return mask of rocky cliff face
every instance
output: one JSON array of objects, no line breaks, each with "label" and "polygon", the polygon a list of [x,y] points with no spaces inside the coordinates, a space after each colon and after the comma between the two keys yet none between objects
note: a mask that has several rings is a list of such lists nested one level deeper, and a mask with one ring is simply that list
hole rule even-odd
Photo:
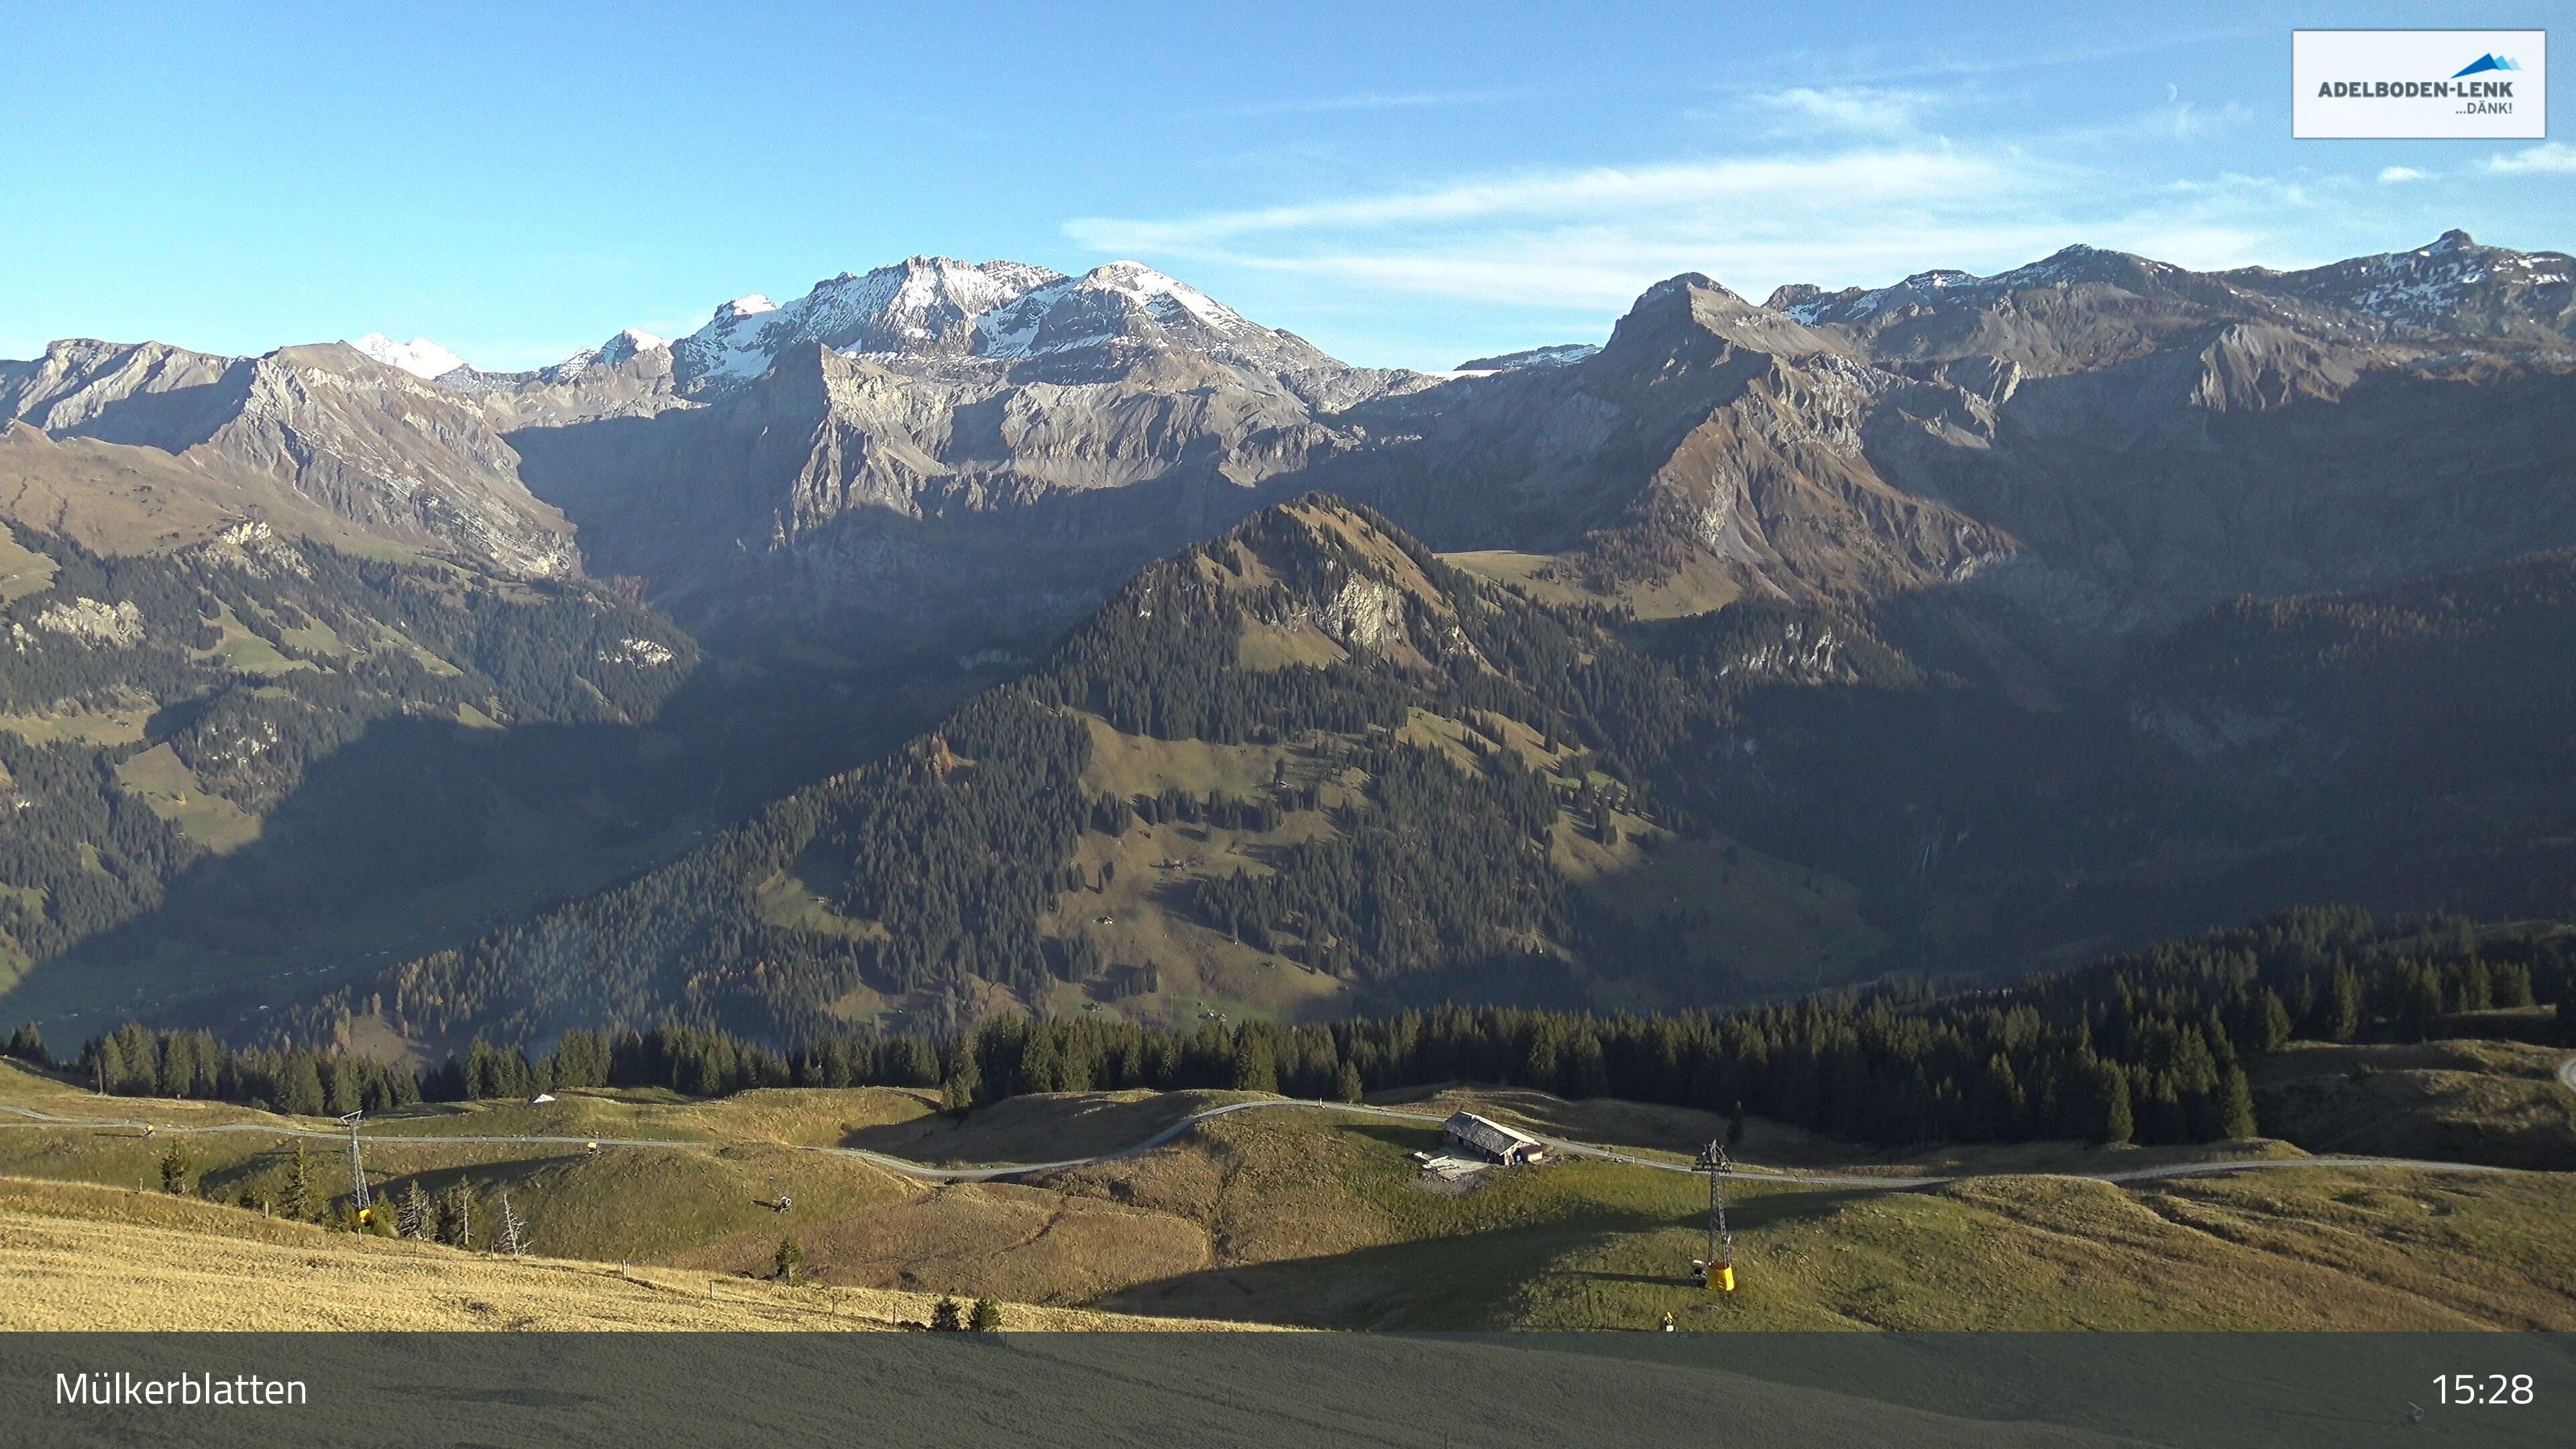
[{"label": "rocky cliff face", "polygon": [[482,566],[520,576],[568,575],[580,567],[567,522],[520,483],[516,455],[473,400],[336,343],[285,348],[258,358],[222,358],[156,344],[54,343],[41,358],[0,375],[0,415],[62,438],[82,438],[176,455],[206,472],[269,480],[371,535],[406,545],[451,552]]},{"label": "rocky cliff face", "polygon": [[557,380],[472,378],[486,413],[508,419],[535,488],[577,518],[595,569],[646,578],[662,600],[703,626],[756,628],[782,621],[839,632],[847,642],[946,648],[1041,636],[1082,613],[1138,564],[1222,529],[1260,504],[1272,482],[1367,443],[1331,419],[1338,408],[1432,382],[1414,374],[1348,367],[1291,334],[1264,328],[1190,287],[1131,262],[1073,277],[1011,263],[915,258],[891,267],[833,278],[786,306],[740,298],[671,349],[667,386],[642,357]]},{"label": "rocky cliff face", "polygon": [[2232,594],[2360,586],[2576,540],[2565,445],[2547,425],[2572,399],[2570,258],[2487,247],[2453,232],[2426,247],[2304,271],[2204,273],[2080,245],[1991,277],[1932,270],[1877,289],[1785,287],[1759,307],[1696,274],[1650,288],[1600,349],[1566,344],[1439,376],[1351,367],[1152,268],[1120,261],[1075,277],[1025,264],[924,257],[827,280],[786,305],[744,296],[674,344],[629,331],[552,367],[517,374],[448,367],[429,381],[330,347],[227,360],[155,345],[59,344],[38,361],[0,366],[0,408],[49,433],[187,451],[278,480],[375,531],[535,574],[573,566],[561,508],[595,571],[636,576],[698,626],[825,628],[851,640],[1019,649],[1078,616],[1131,569],[1294,493],[1325,488],[1379,507],[1437,547],[1553,553],[1558,581],[1679,611],[1749,596],[1857,605],[1956,588],[2001,595],[2056,626],[2093,634],[2158,624]]},{"label": "rocky cliff face", "polygon": [[2425,249],[2295,275],[2205,274],[2084,247],[1990,278],[1934,271],[1876,291],[1785,288],[1757,309],[1695,275],[1651,288],[1596,357],[1448,384],[1353,411],[1372,444],[1332,477],[1443,547],[1544,548],[1569,554],[1567,571],[1605,589],[1715,573],[1736,593],[1860,602],[1957,587],[2009,597],[2052,624],[2092,633],[2164,623],[2230,595],[2358,587],[2576,541],[2576,496],[2556,485],[2572,455],[2544,421],[2576,402],[2576,356],[2546,340],[2564,320],[2563,259],[2476,247],[2456,235]]}]

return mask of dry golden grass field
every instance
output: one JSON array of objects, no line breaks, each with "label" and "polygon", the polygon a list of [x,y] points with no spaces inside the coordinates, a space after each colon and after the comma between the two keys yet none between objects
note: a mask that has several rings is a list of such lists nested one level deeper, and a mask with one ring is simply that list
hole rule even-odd
[{"label": "dry golden grass field", "polygon": [[[157,1331],[656,1330],[893,1330],[927,1321],[938,1295],[768,1281],[674,1267],[489,1256],[421,1243],[390,1241],[267,1219],[240,1210],[127,1190],[0,1179],[0,1329]],[[1011,1303],[1000,1305],[1005,1329],[1082,1330],[1242,1327],[1238,1324],[1190,1324]]]}]

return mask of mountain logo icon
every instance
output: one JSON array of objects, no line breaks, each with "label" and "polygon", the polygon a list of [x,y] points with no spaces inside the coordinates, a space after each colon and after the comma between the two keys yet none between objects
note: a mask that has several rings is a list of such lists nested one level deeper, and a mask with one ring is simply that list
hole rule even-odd
[{"label": "mountain logo icon", "polygon": [[2502,57],[2490,53],[2484,55],[2454,74],[2453,79],[2490,71],[2517,71],[2523,68],[2510,58]]}]

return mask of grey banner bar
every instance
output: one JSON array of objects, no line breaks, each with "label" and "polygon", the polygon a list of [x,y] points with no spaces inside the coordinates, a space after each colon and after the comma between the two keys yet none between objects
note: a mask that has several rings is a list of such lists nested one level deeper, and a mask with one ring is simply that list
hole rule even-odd
[{"label": "grey banner bar", "polygon": [[[1437,1336],[1338,1334],[495,1334],[485,1335],[0,1335],[0,1441],[27,1446],[544,1446],[561,1449],[686,1445],[1409,1446],[1896,1445],[2004,1449],[2043,1445],[2303,1446],[2566,1446],[2576,1419],[2576,1334],[1634,1334]],[[94,1402],[138,1394],[239,1393],[243,1376],[302,1384],[300,1406]],[[92,1402],[58,1402],[87,1382]]]}]

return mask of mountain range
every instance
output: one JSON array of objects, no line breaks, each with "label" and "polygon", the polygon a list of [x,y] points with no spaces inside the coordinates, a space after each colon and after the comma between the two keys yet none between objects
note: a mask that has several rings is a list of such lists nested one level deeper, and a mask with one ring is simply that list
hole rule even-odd
[{"label": "mountain range", "polygon": [[[251,970],[262,922],[339,909],[288,883],[352,828],[313,779],[405,729],[605,730],[622,768],[587,775],[584,840],[542,892],[492,879],[477,919],[373,947],[357,914],[293,992],[303,1032],[389,1032],[413,1042],[687,1012],[771,1036],[892,1012],[1239,1007],[1296,1014],[1515,992],[1599,1004],[1766,992],[1891,969],[1994,970],[2284,904],[2349,895],[2392,906],[2547,904],[2567,823],[2564,772],[2533,763],[2564,734],[2565,560],[2576,526],[2562,418],[2576,402],[2576,261],[2448,234],[2423,247],[2301,271],[2200,272],[2081,245],[1988,278],[1933,270],[1878,289],[1784,286],[1759,305],[1696,273],[1651,286],[1605,339],[1474,359],[1445,374],[1354,367],[1137,262],[1083,272],[925,256],[826,280],[785,305],[746,295],[675,341],[631,329],[544,369],[485,372],[428,339],[317,344],[246,358],[74,339],[0,368],[0,633],[14,640],[0,789],[67,822],[12,867],[0,952],[46,1012],[133,1007],[238,1023],[278,988]],[[489,793],[499,755],[441,748],[419,788],[491,801],[450,834],[454,880],[508,820],[576,809],[533,784]],[[754,734],[779,746],[694,807],[682,782]],[[275,829],[208,852],[206,798]],[[293,769],[231,768],[263,730],[302,741]],[[975,800],[1053,790],[1060,808]],[[78,908],[94,865],[121,884]],[[85,950],[86,984],[45,966]]]}]

